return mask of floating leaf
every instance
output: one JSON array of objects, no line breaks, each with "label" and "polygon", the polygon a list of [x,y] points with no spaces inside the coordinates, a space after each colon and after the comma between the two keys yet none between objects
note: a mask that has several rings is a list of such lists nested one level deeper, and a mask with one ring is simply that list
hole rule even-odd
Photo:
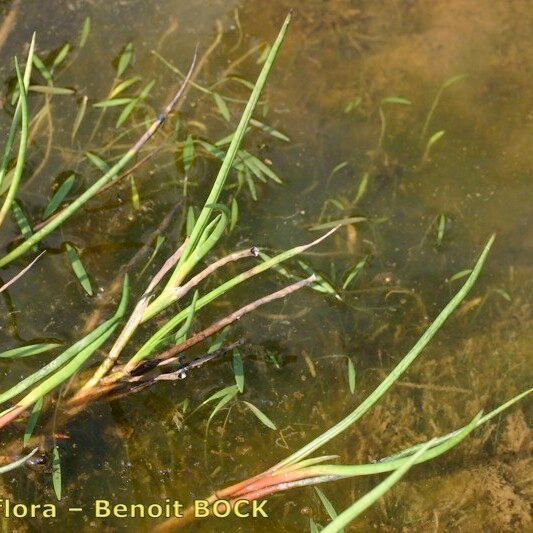
[{"label": "floating leaf", "polygon": [[244,402],[249,408],[252,412],[264,425],[273,430],[277,430],[277,427],[271,419],[252,403],[245,401]]},{"label": "floating leaf", "polygon": [[93,295],[93,291],[88,275],[75,248],[66,242],[67,256],[72,268],[80,283],[88,295]]},{"label": "floating leaf", "polygon": [[34,405],[31,412],[26,424],[23,441],[23,446],[26,447],[32,435],[43,406],[43,399],[41,396]]},{"label": "floating leaf", "polygon": [[15,348],[11,349],[0,353],[0,358],[21,358],[35,355],[54,349],[62,344],[56,343],[39,343],[37,344],[28,345]]},{"label": "floating leaf", "polygon": [[61,491],[62,487],[61,474],[61,469],[59,448],[55,445],[53,450],[52,471],[52,481],[55,494],[58,500],[61,500]]},{"label": "floating leaf", "polygon": [[225,120],[229,122],[230,120],[230,113],[226,103],[224,100],[218,93],[214,92],[213,95],[215,102],[220,113],[224,118]]},{"label": "floating leaf", "polygon": [[242,394],[244,390],[244,371],[242,357],[238,349],[233,349],[233,368],[235,379],[239,392]]},{"label": "floating leaf", "polygon": [[43,214],[43,219],[45,219],[52,215],[58,208],[65,198],[71,189],[74,183],[75,179],[75,175],[71,174],[59,187],[52,197],[49,203],[46,207]]}]

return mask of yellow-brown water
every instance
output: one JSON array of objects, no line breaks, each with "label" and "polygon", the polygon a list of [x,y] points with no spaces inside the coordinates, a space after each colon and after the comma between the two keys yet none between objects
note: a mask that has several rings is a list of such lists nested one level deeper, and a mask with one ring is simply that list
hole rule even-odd
[{"label": "yellow-brown water", "polygon": [[[232,66],[234,75],[254,82],[261,43],[272,41],[288,9],[296,8],[295,18],[267,86],[268,114],[263,120],[291,138],[290,144],[253,132],[245,147],[269,162],[285,184],[257,184],[257,202],[246,193],[239,195],[240,218],[236,230],[222,242],[225,252],[254,245],[280,250],[312,240],[308,227],[321,217],[366,216],[374,222],[346,228],[304,258],[340,290],[346,272],[368,254],[368,264],[340,301],[309,290],[263,309],[242,320],[231,335],[245,338],[249,346],[245,363],[245,396],[275,421],[278,431],[267,430],[240,402],[218,414],[205,437],[209,406],[180,422],[180,405],[187,397],[193,408],[213,392],[235,382],[229,361],[206,367],[174,385],[164,385],[116,402],[97,404],[62,431],[69,437],[60,441],[63,481],[62,509],[78,506],[90,509],[95,499],[148,504],[170,498],[187,502],[269,467],[336,422],[365,397],[407,351],[461,282],[446,282],[459,271],[470,268],[490,233],[497,232],[497,242],[473,294],[398,385],[360,422],[325,448],[324,453],[338,454],[342,463],[366,462],[463,425],[480,409],[491,409],[529,386],[531,375],[531,156],[531,3],[474,1],[262,1],[60,2],[2,2],[2,20],[12,13],[0,50],[2,95],[13,80],[12,56],[23,56],[34,29],[43,58],[68,42],[75,44],[84,18],[91,16],[92,28],[87,44],[57,83],[77,90],[77,97],[53,97],[53,142],[46,157],[49,131],[45,126],[32,141],[20,202],[30,219],[37,222],[58,176],[76,169],[81,190],[96,179],[94,168],[79,163],[84,151],[112,141],[117,115],[109,112],[91,145],[89,139],[98,112],[88,113],[74,143],[70,139],[78,98],[87,93],[92,102],[107,97],[118,55],[128,41],[135,45],[135,60],[129,74],[157,80],[149,104],[161,109],[180,80],[150,52],[154,50],[185,72],[198,42],[202,53],[221,35],[196,82],[210,87]],[[6,349],[19,342],[52,337],[69,343],[81,337],[86,320],[102,301],[119,268],[131,258],[177,203],[183,203],[183,170],[171,151],[163,151],[135,173],[142,209],[132,209],[129,181],[93,202],[45,241],[48,254],[2,298],[1,342]],[[482,429],[446,456],[412,470],[383,500],[352,525],[354,531],[528,531],[531,527],[531,441],[525,401]],[[312,487],[283,493],[268,500],[269,520],[198,521],[192,531],[307,531],[310,518],[324,525],[329,519]],[[214,141],[233,131],[243,105],[230,104],[231,124],[226,123],[206,94],[192,89],[180,112],[181,138],[188,133]],[[50,472],[22,469],[1,477],[2,496],[28,503],[54,501]],[[273,273],[251,281],[198,319],[196,328],[287,282]],[[61,511],[58,520],[3,520],[4,530],[86,530],[96,524],[89,510],[81,515]],[[376,483],[378,479],[359,478],[321,486],[339,512]],[[445,89],[428,128],[428,135],[445,130],[425,161],[419,139],[426,114],[441,83],[458,74],[469,75]],[[201,206],[217,168],[215,161],[197,161],[186,202]],[[61,242],[74,242],[99,296],[87,298],[70,270]],[[2,389],[47,359],[39,356],[2,367]],[[150,530],[156,520],[105,519],[108,530]],[[181,209],[167,230],[159,261],[175,247]],[[410,100],[410,105],[382,104],[387,124],[380,150],[380,102],[392,96]],[[356,392],[351,396],[346,378],[346,355],[357,365]],[[247,88],[229,82],[218,88],[222,95],[244,98]],[[354,204],[364,173],[369,173],[367,192]],[[21,260],[1,273],[5,281],[26,263]],[[3,244],[18,232],[14,224],[2,228]],[[8,131],[10,115],[0,112],[0,131]],[[233,63],[256,46],[258,50],[234,67]],[[360,97],[359,107],[345,113],[348,103]],[[444,220],[444,235],[438,243],[438,221]],[[334,202],[352,206],[341,212]],[[134,288],[139,295],[146,277]],[[121,150],[134,139],[125,137]]]}]

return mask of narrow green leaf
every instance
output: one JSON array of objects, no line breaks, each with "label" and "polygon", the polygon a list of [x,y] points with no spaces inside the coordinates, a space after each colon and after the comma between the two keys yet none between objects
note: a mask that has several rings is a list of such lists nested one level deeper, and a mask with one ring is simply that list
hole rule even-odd
[{"label": "narrow green leaf", "polygon": [[189,206],[187,213],[186,226],[186,234],[189,238],[191,234],[195,223],[195,215],[193,206]]},{"label": "narrow green leaf", "polygon": [[228,403],[235,397],[238,392],[238,390],[235,385],[235,389],[230,391],[224,396],[220,400],[216,405],[208,418],[207,427],[206,432],[211,421],[218,412]]},{"label": "narrow green leaf", "polygon": [[51,83],[53,80],[52,81],[52,76],[50,72],[38,55],[35,53],[33,56],[33,63],[41,75],[47,82]]},{"label": "narrow green leaf", "polygon": [[250,124],[255,127],[274,137],[286,142],[290,142],[290,138],[285,135],[272,127],[252,118],[250,120]]},{"label": "narrow green leaf", "polygon": [[75,248],[68,243],[66,243],[67,255],[68,259],[75,274],[83,288],[88,295],[93,295],[93,290],[87,273]]},{"label": "narrow green leaf", "polygon": [[134,109],[139,102],[139,98],[135,98],[127,104],[122,111],[117,120],[116,125],[117,128],[121,126],[127,119]]},{"label": "narrow green leaf", "polygon": [[361,105],[362,101],[362,97],[358,96],[349,102],[346,106],[344,110],[345,113],[348,113],[356,109]]},{"label": "narrow green leaf", "polygon": [[238,349],[233,349],[233,368],[236,384],[240,393],[242,394],[244,390],[244,373],[243,362],[242,357]]},{"label": "narrow green leaf", "polygon": [[190,168],[193,163],[195,156],[195,152],[193,140],[191,135],[188,135],[183,147],[183,153],[182,153],[184,169],[187,174]]},{"label": "narrow green leaf", "polygon": [[409,100],[401,97],[390,96],[392,97],[387,97],[383,98],[382,103],[386,103],[400,105],[410,105],[413,103]]},{"label": "narrow green leaf", "polygon": [[208,353],[211,353],[217,350],[221,347],[227,336],[229,334],[230,328],[228,325],[226,328],[225,328],[219,333],[214,342],[213,342],[208,350]]},{"label": "narrow green leaf", "polygon": [[[326,496],[322,490],[315,486],[315,490],[317,494],[328,514],[331,519],[334,520],[338,515],[332,504],[328,498]],[[342,529],[338,531],[341,533],[345,530]]]},{"label": "narrow green leaf", "polygon": [[309,518],[309,525],[310,533],[319,533],[319,530],[317,525],[312,518]]},{"label": "narrow green leaf", "polygon": [[440,214],[438,219],[437,236],[437,244],[441,244],[444,237],[445,230],[447,222],[447,218],[444,214]]},{"label": "narrow green leaf", "polygon": [[322,533],[335,533],[343,531],[343,528],[358,516],[365,510],[372,505],[395,485],[417,461],[422,454],[428,449],[432,442],[430,441],[407,461],[373,489],[360,498],[328,524],[322,531]]},{"label": "narrow green leaf", "polygon": [[175,339],[174,340],[175,344],[179,344],[185,341],[187,337],[190,330],[195,313],[196,309],[196,304],[198,297],[198,291],[195,291],[191,304],[188,309],[187,317],[185,322],[175,335]]},{"label": "narrow green leaf", "polygon": [[64,61],[68,54],[70,50],[71,46],[68,43],[63,46],[54,59],[52,65],[51,69],[52,71],[57,67]]},{"label": "narrow green leaf", "polygon": [[157,254],[161,246],[165,240],[165,237],[161,235],[158,235],[156,239],[156,243],[152,252],[147,262],[139,274],[139,277],[143,275],[143,274],[152,262],[155,257]]},{"label": "narrow green leaf", "polygon": [[124,48],[121,54],[118,62],[117,71],[117,77],[120,78],[131,62],[133,57],[133,43],[129,42]]},{"label": "narrow green leaf", "polygon": [[512,300],[510,296],[507,292],[502,289],[498,288],[493,288],[495,289],[492,289],[495,293],[499,295],[506,300],[506,301],[511,302]]},{"label": "narrow green leaf", "polygon": [[468,294],[474,285],[482,269],[495,238],[493,234],[486,244],[474,267],[472,272],[461,288],[442,310],[410,350],[388,375],[380,383],[372,393],[355,409],[340,421],[303,447],[276,465],[277,469],[294,464],[300,461],[344,431],[363,416],[388,390],[410,366]]},{"label": "narrow green leaf", "polygon": [[90,17],[86,17],[83,23],[81,32],[79,40],[78,46],[80,49],[84,47],[86,43],[90,33],[91,27],[91,21]]},{"label": "narrow green leaf", "polygon": [[351,358],[349,357],[348,356],[347,363],[348,381],[351,394],[353,395],[355,392],[356,370],[354,364]]},{"label": "narrow green leaf", "polygon": [[93,107],[98,108],[104,108],[115,107],[125,105],[130,103],[135,99],[131,98],[116,98],[114,99],[109,99],[97,102],[98,103],[93,104]]},{"label": "narrow green leaf", "polygon": [[108,164],[102,159],[98,156],[90,152],[86,152],[85,154],[88,159],[102,172],[104,173],[108,172],[110,168]]},{"label": "narrow green leaf", "polygon": [[368,220],[366,217],[349,217],[341,219],[332,221],[316,225],[309,227],[310,231],[316,231],[333,228],[339,225],[346,225],[364,222]]},{"label": "narrow green leaf", "polygon": [[360,184],[359,184],[356,196],[354,200],[354,204],[357,204],[362,198],[366,193],[368,184],[369,177],[369,173],[365,173],[362,178]]},{"label": "narrow green leaf", "polygon": [[261,64],[265,62],[269,55],[271,50],[271,48],[270,44],[266,44],[264,47],[262,52],[256,62],[257,64]]},{"label": "narrow green leaf", "polygon": [[140,208],[140,198],[138,190],[133,175],[130,176],[131,188],[131,193],[132,205],[135,210],[139,210]]},{"label": "narrow green leaf", "polygon": [[61,500],[62,481],[61,478],[61,470],[60,455],[58,446],[56,445],[53,450],[52,473],[52,481],[55,494],[58,500]]},{"label": "narrow green leaf", "polygon": [[231,203],[230,227],[230,231],[234,231],[233,230],[236,226],[238,219],[238,204],[235,198],[232,198]]},{"label": "narrow green leaf", "polygon": [[12,207],[16,222],[23,236],[27,239],[32,235],[32,231],[29,223],[22,209],[15,200]]},{"label": "narrow green leaf", "polygon": [[134,76],[127,79],[120,83],[112,90],[110,94],[110,98],[112,99],[119,94],[142,79],[138,76]]},{"label": "narrow green leaf", "polygon": [[43,213],[43,219],[45,219],[52,215],[58,208],[61,204],[71,189],[74,184],[75,179],[75,175],[71,174],[58,188],[52,197],[49,203],[46,207]]},{"label": "narrow green leaf", "polygon": [[26,447],[32,435],[41,412],[43,404],[43,398],[39,398],[33,407],[27,422],[26,424],[23,441],[23,446]]},{"label": "narrow green leaf", "polygon": [[56,343],[39,343],[37,344],[27,345],[16,348],[10,349],[6,351],[0,353],[0,358],[12,358],[10,359],[22,358],[39,354],[48,351],[52,350],[56,348],[62,344]]},{"label": "narrow green leaf", "polygon": [[75,90],[69,88],[53,86],[31,85],[29,87],[29,91],[46,94],[53,95],[70,95],[75,93]]},{"label": "narrow green leaf", "polygon": [[252,412],[264,425],[273,430],[277,430],[277,427],[271,419],[252,403],[245,401],[244,402],[249,408]]},{"label": "narrow green leaf", "polygon": [[360,274],[366,264],[369,255],[365,255],[355,266],[354,268],[350,270],[343,284],[342,289],[346,289],[352,281],[354,281]]},{"label": "narrow green leaf", "polygon": [[468,269],[455,273],[449,280],[449,282],[452,282],[460,279],[469,275],[472,271],[472,269]]},{"label": "narrow green leaf", "polygon": [[213,95],[215,102],[220,113],[226,121],[230,122],[230,113],[226,103],[224,100],[218,93],[214,92]]},{"label": "narrow green leaf", "polygon": [[77,133],[85,115],[88,101],[88,96],[84,95],[81,100],[80,106],[79,107],[73,124],[71,136],[71,140],[73,141],[77,134]]}]

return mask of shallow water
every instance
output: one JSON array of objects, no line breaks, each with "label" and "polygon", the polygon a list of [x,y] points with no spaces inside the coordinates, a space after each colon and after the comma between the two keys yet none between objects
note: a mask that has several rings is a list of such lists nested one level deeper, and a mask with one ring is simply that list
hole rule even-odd
[{"label": "shallow water", "polygon": [[[75,46],[83,20],[90,15],[92,29],[85,47],[68,55],[69,67],[58,71],[57,85],[76,88],[76,95],[52,97],[53,137],[48,151],[50,129],[43,126],[32,140],[20,203],[31,222],[38,223],[54,183],[75,170],[78,193],[99,175],[82,156],[89,149],[110,160],[135,142],[135,131],[102,151],[117,136],[115,109],[108,112],[91,141],[98,110],[89,110],[74,141],[70,141],[72,123],[83,94],[93,102],[105,98],[113,80],[117,58],[128,41],[134,44],[135,60],[127,73],[157,82],[147,102],[147,114],[162,108],[179,84],[179,78],[153,54],[153,50],[186,72],[197,42],[202,55],[221,32],[196,81],[207,88],[228,73],[254,82],[263,43],[272,42],[287,11],[294,6],[296,14],[266,88],[267,113],[255,115],[290,138],[288,143],[253,130],[247,137],[245,147],[272,166],[284,184],[257,183],[257,202],[245,187],[239,194],[239,222],[216,255],[255,245],[279,251],[314,239],[311,225],[350,216],[366,217],[368,221],[346,227],[304,257],[304,261],[330,281],[342,299],[307,289],[248,315],[231,330],[230,339],[245,338],[245,400],[254,403],[276,423],[276,432],[263,426],[239,400],[220,412],[205,431],[211,407],[189,413],[213,392],[235,382],[229,358],[204,367],[176,384],[162,385],[124,399],[95,405],[60,430],[63,495],[57,520],[2,520],[2,530],[86,530],[98,523],[91,515],[94,499],[147,504],[171,498],[187,503],[270,467],[332,425],[363,400],[412,345],[461,283],[451,276],[471,267],[492,232],[498,236],[482,276],[466,302],[403,378],[371,412],[322,451],[339,455],[343,464],[364,463],[461,426],[481,409],[490,410],[529,386],[532,336],[531,303],[531,95],[532,46],[529,2],[450,1],[446,2],[260,1],[62,2],[2,2],[1,16],[16,12],[0,50],[3,96],[13,82],[12,56],[22,56],[35,29],[40,57],[52,57],[67,41]],[[164,233],[167,237],[150,271],[175,249],[186,206],[202,204],[218,166],[215,161],[199,156],[193,166],[187,198],[183,197],[184,170],[172,143],[166,142],[158,154],[134,173],[142,209],[133,208],[129,180],[99,197],[43,242],[48,254],[2,298],[1,347],[47,338],[70,343],[81,337],[86,323],[96,309],[106,318],[112,311],[105,299],[119,271],[147,241],[175,205],[181,206]],[[350,526],[356,531],[527,531],[531,526],[529,506],[531,499],[531,442],[525,400],[437,461],[416,467],[382,500]],[[198,520],[192,531],[306,531],[310,518],[323,525],[330,521],[313,488],[299,488],[270,498],[267,519]],[[179,112],[180,141],[191,135],[213,142],[231,133],[243,104],[230,103],[231,120],[228,125],[206,93],[192,89]],[[2,494],[14,501],[54,502],[51,473],[46,469],[21,469],[2,477]],[[287,279],[273,273],[247,282],[195,321],[198,330],[232,310],[287,283]],[[376,478],[357,478],[321,486],[339,512],[376,483]],[[63,242],[75,244],[98,296],[87,297],[69,267]],[[2,365],[2,390],[52,357],[46,354]],[[158,520],[114,518],[101,522],[109,530],[149,531]],[[441,84],[459,73],[468,75],[444,90],[422,143],[420,137],[426,115]],[[249,90],[233,80],[216,88],[223,96],[245,99]],[[360,276],[343,291],[345,276],[366,254],[369,258]],[[141,293],[148,277],[138,277],[146,257],[132,268],[135,295]],[[347,387],[347,356],[355,363],[357,375],[355,395]],[[3,246],[19,233],[11,220],[0,233]],[[29,262],[27,256],[2,271],[4,281]],[[426,139],[442,129],[445,133],[424,159]],[[7,132],[11,111],[3,97],[0,127]],[[22,434],[23,425],[3,433],[4,443]],[[43,106],[43,96],[34,95],[29,102],[34,113]],[[219,282],[242,270],[237,263],[220,275]],[[191,406],[182,424],[180,404],[187,398]],[[386,97],[401,97],[411,104],[381,103]],[[143,112],[136,112],[125,127],[142,122]],[[380,103],[386,123],[381,145]],[[346,113],[346,106],[358,97],[360,105]],[[67,507],[83,506],[84,513],[68,513]],[[296,261],[290,270],[302,274]],[[52,428],[37,426],[47,436]],[[170,133],[176,118],[164,127]]]}]

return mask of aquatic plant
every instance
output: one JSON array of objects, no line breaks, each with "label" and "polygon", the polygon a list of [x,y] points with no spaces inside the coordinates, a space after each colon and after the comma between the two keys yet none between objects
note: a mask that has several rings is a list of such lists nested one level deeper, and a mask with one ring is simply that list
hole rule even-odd
[{"label": "aquatic plant", "polygon": [[[233,197],[229,207],[219,201],[231,171],[236,171],[240,180],[247,182],[254,197],[252,174],[280,181],[271,169],[240,146],[251,124],[282,140],[282,134],[252,117],[290,22],[289,14],[274,44],[267,49],[261,70],[236,129],[230,136],[213,144],[187,136],[180,155],[185,169],[189,171],[198,146],[223,161],[198,217],[191,208],[187,213],[186,238],[150,280],[135,305],[130,305],[129,276],[121,278],[122,294],[115,313],[48,363],[0,394],[0,403],[16,398],[15,403],[0,414],[0,429],[24,415],[27,419],[24,444],[29,444],[39,415],[43,415],[45,397],[74,377],[98,350],[118,332],[106,356],[89,377],[83,375],[65,401],[65,422],[96,400],[110,399],[140,391],[164,381],[179,380],[187,373],[233,351],[236,384],[217,392],[205,401],[220,399],[209,420],[243,388],[236,342],[218,348],[193,361],[185,362],[179,356],[259,307],[306,287],[336,295],[332,286],[302,262],[301,267],[309,275],[279,290],[256,299],[198,332],[191,334],[191,323],[196,314],[240,284],[297,256],[320,243],[340,227],[366,221],[365,217],[346,217],[317,224],[311,230],[328,232],[313,241],[270,257],[256,247],[231,253],[214,260],[197,273],[197,268],[221,240],[226,231],[237,224],[238,207]],[[341,421],[305,446],[262,474],[217,492],[210,500],[221,497],[253,499],[291,488],[354,476],[393,472],[387,479],[333,521],[325,530],[336,531],[378,498],[415,464],[431,459],[451,449],[475,429],[529,392],[514,398],[488,415],[479,415],[463,428],[368,465],[345,465],[323,464],[329,457],[306,458],[312,453],[352,425],[373,406],[409,367],[474,285],[493,242],[492,237],[463,286],[400,363],[366,400]],[[227,121],[230,111],[219,92],[204,88],[192,80],[197,63],[194,59],[179,89],[160,115],[147,124],[139,140],[110,166],[96,154],[87,151],[87,159],[104,174],[79,196],[60,209],[75,180],[70,176],[59,186],[43,213],[44,221],[32,229],[15,202],[23,173],[30,126],[27,99],[29,89],[46,95],[41,117],[49,116],[48,97],[69,94],[69,89],[56,86],[53,82],[54,71],[66,58],[70,49],[62,48],[49,70],[35,53],[35,38],[31,44],[23,77],[16,63],[17,90],[14,95],[16,106],[0,173],[0,182],[6,176],[13,143],[19,129],[19,149],[6,198],[0,212],[0,224],[13,209],[24,239],[0,259],[1,268],[30,252],[45,238],[82,209],[89,200],[130,174],[133,161],[166,121],[192,84],[211,96],[220,114]],[[140,81],[134,77],[121,81],[133,54],[132,45],[127,44],[118,60],[117,75],[106,98],[93,105],[101,110],[92,137],[107,109],[123,107],[115,125],[122,126],[137,106],[141,106],[153,87],[151,81],[133,97],[123,97],[122,92]],[[153,329],[151,335],[128,359],[121,361],[121,357],[142,324],[149,324],[164,311],[192,294],[184,308]],[[227,265],[259,257],[258,263],[200,296],[197,289]],[[90,281],[75,248],[66,243],[67,256],[80,283],[88,294],[93,293]],[[15,348],[3,353],[2,357],[23,357],[58,348],[50,343]],[[61,472],[58,446],[53,447],[53,483],[57,497],[61,496]],[[71,139],[76,138],[89,101],[84,95],[72,127]],[[33,64],[48,83],[42,87],[29,85]],[[0,473],[22,465],[36,453],[35,449],[27,455],[0,468]],[[385,113],[380,105],[381,130],[377,151],[382,151],[386,126]],[[353,281],[365,264],[363,260],[345,278],[345,288]],[[364,174],[353,205],[364,196],[369,177]],[[266,425],[274,424],[250,402],[247,407]],[[390,96],[381,103],[407,105],[410,101]],[[133,205],[138,205],[138,193],[133,178],[131,184]],[[353,393],[355,369],[348,364],[350,387]],[[86,40],[90,25],[85,23],[80,44]],[[37,260],[39,256],[10,282],[14,282]],[[437,137],[427,143],[425,159]],[[132,166],[144,163],[153,153],[149,153]],[[162,524],[162,529],[176,524]]]}]

